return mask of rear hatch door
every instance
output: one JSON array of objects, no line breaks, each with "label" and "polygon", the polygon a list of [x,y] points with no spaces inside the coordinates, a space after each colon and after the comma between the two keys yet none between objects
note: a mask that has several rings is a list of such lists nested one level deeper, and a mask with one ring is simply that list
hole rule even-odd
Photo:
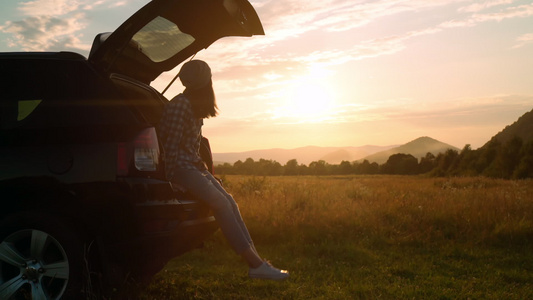
[{"label": "rear hatch door", "polygon": [[263,35],[264,31],[258,16],[251,4],[246,0],[153,0],[138,11],[112,33],[99,34],[94,40],[88,60],[100,71],[108,75],[112,73],[123,74],[148,84],[156,78],[163,72],[170,70],[195,53],[207,47],[220,38],[228,36],[242,36]]}]

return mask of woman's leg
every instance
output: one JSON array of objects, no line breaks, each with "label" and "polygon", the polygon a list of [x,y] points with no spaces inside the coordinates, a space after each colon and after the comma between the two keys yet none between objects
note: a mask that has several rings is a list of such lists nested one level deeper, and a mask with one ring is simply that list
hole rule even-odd
[{"label": "woman's leg", "polygon": [[233,197],[225,190],[217,179],[213,177],[213,175],[206,171],[205,174],[207,179],[211,181],[216,188],[225,196],[228,202],[231,206],[237,222],[246,238],[249,242],[255,252],[255,248],[253,244],[253,241],[243,219],[237,204]]},{"label": "woman's leg", "polygon": [[199,170],[177,169],[173,180],[186,188],[191,193],[199,199],[209,205],[213,212],[222,232],[235,252],[243,257],[251,267],[256,267],[258,263],[262,263],[261,258],[253,251],[251,238],[234,200],[207,171],[203,172]]},{"label": "woman's leg", "polygon": [[287,278],[290,274],[286,271],[275,268],[268,263],[263,261],[256,251],[246,227],[234,199],[226,192],[215,178],[210,173],[197,170],[178,169],[175,173],[176,177],[175,179],[179,178],[179,184],[188,189],[188,191],[209,205],[213,211],[216,219],[223,233],[235,252],[241,256],[249,264],[249,277],[256,278],[279,280]]},{"label": "woman's leg", "polygon": [[232,195],[231,195],[225,190],[217,179],[209,172],[205,171],[203,173],[213,184],[226,198],[231,206],[236,220],[246,238],[249,242],[250,247],[241,253],[240,254],[243,258],[248,264],[252,268],[256,268],[260,266],[263,262],[263,261],[256,250],[246,225],[245,224],[237,204]]}]

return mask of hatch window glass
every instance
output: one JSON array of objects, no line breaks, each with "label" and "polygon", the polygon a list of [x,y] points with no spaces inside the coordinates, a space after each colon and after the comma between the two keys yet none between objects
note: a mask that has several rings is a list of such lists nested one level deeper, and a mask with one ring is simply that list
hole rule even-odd
[{"label": "hatch window glass", "polygon": [[137,45],[138,49],[154,62],[160,62],[170,58],[193,43],[195,39],[190,35],[182,32],[176,24],[164,18],[159,16],[146,25],[138,32],[133,36],[132,41]]},{"label": "hatch window glass", "polygon": [[20,100],[10,99],[2,102],[0,106],[0,128],[4,129],[13,128],[18,126],[35,111],[37,107],[41,104],[42,100]]},{"label": "hatch window glass", "polygon": [[18,108],[17,121],[22,121],[32,113],[42,101],[43,100],[21,100],[23,101],[18,101]]}]

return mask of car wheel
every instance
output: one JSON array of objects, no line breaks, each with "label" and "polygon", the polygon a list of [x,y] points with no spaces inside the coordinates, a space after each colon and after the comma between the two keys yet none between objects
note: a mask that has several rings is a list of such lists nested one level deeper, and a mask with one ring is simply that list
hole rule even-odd
[{"label": "car wheel", "polygon": [[2,224],[0,236],[0,299],[58,299],[81,294],[82,254],[83,250],[77,236],[66,226],[55,219],[38,214],[26,214],[11,218]]}]

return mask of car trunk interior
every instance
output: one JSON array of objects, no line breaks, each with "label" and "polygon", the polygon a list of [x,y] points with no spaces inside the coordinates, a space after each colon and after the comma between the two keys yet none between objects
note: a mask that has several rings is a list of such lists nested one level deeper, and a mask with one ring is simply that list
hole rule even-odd
[{"label": "car trunk interior", "polygon": [[144,118],[146,122],[153,126],[157,126],[165,105],[168,101],[164,96],[152,87],[146,84],[127,76],[115,73],[111,73],[110,78],[111,80],[123,95],[127,98],[127,102],[133,106]]}]

